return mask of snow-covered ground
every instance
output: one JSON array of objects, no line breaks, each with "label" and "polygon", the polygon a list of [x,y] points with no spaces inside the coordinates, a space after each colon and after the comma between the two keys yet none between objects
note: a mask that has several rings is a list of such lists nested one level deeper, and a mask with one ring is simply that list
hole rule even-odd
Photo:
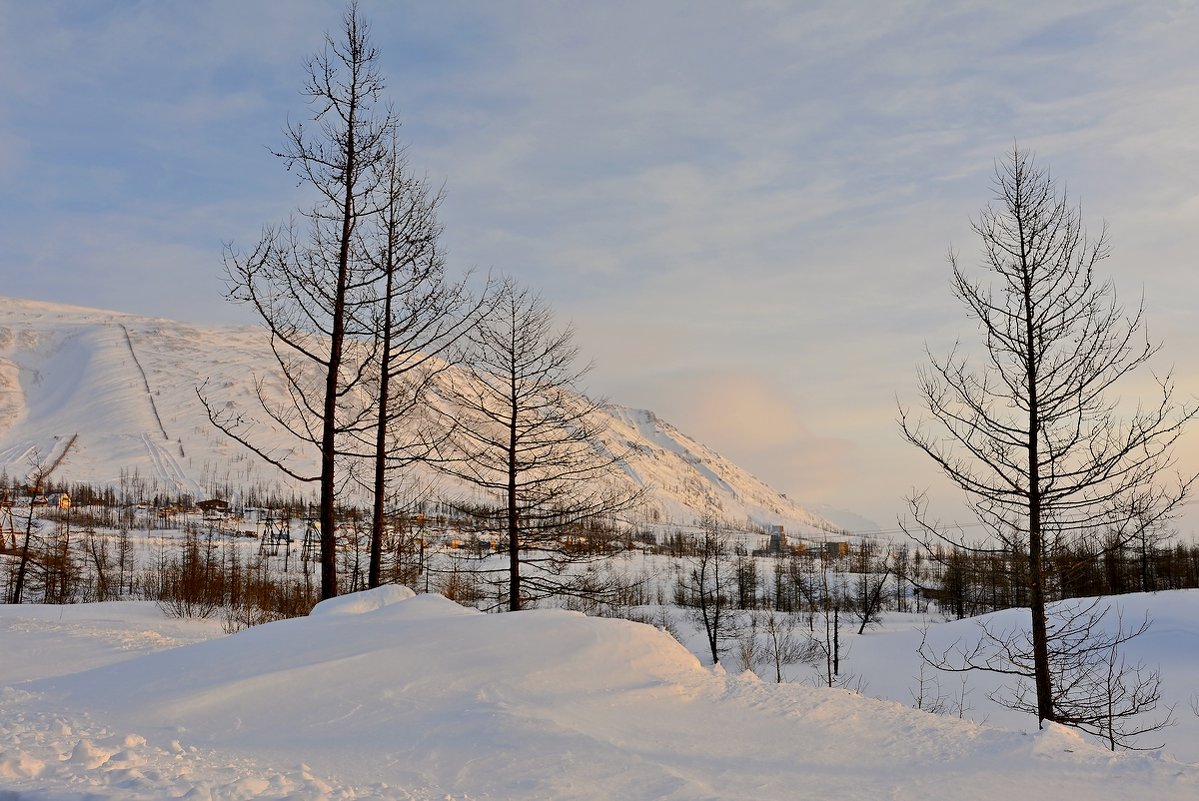
[{"label": "snow-covered ground", "polygon": [[[1146,748],[1164,744],[1164,752],[1183,762],[1199,763],[1199,669],[1199,589],[1151,594],[1130,594],[1101,599],[1100,605],[1110,607],[1102,627],[1112,632],[1121,615],[1125,627],[1137,627],[1147,616],[1151,624],[1147,632],[1124,645],[1121,650],[1127,664],[1161,669],[1161,700],[1156,711],[1139,719],[1163,719],[1172,708],[1171,726],[1137,737],[1136,746]],[[849,655],[846,661],[847,671],[862,677],[866,694],[913,703],[919,685],[920,661],[915,655],[925,631],[918,617],[889,613],[883,628],[844,638]],[[1031,719],[990,700],[987,695],[1002,692],[1003,678],[976,672],[965,674],[944,674],[925,668],[926,693],[941,694],[954,715],[959,705],[965,707],[960,714],[969,719],[1012,728],[1028,728]],[[978,641],[980,622],[995,630],[1029,631],[1028,609],[1010,609],[973,619],[937,623],[928,627],[927,638],[930,653],[945,653],[957,642],[971,644]]]},{"label": "snow-covered ground", "polygon": [[[223,637],[217,623],[166,619],[150,604],[132,602],[56,607],[0,606],[0,797],[3,801],[179,798],[204,799],[797,799],[1189,799],[1199,798],[1199,767],[1159,753],[1110,753],[1065,729],[1012,730],[916,711],[906,704],[794,683],[779,685],[705,666],[677,641],[651,626],[551,609],[487,616],[433,596],[386,588],[322,603],[309,618],[277,622]],[[1166,680],[1193,684],[1199,657],[1199,593],[1133,597],[1125,609],[1148,604],[1159,623],[1147,648],[1160,658]],[[891,681],[906,694],[916,665],[911,628],[853,638],[851,661],[874,692]],[[952,636],[969,622],[938,625],[936,636]]]}]

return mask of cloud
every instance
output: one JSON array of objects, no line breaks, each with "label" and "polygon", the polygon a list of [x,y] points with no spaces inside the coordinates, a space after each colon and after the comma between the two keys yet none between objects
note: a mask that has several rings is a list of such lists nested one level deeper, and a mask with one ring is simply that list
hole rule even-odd
[{"label": "cloud", "polygon": [[669,372],[636,378],[625,385],[620,401],[651,408],[685,433],[751,470],[768,483],[802,501],[813,503],[827,500],[829,491],[847,481],[856,455],[855,444],[828,432],[812,432],[801,415],[802,402],[775,380],[754,371],[727,369],[719,370]]},{"label": "cloud", "polygon": [[[978,250],[968,222],[988,200],[992,164],[1018,140],[1066,178],[1090,223],[1110,222],[1115,254],[1107,266],[1126,300],[1144,288],[1152,331],[1160,331],[1181,380],[1199,374],[1189,299],[1199,290],[1195,269],[1199,109],[1199,19],[1192,4],[1051,2],[1012,10],[992,3],[754,3],[434,4],[365,2],[416,168],[450,190],[442,213],[451,263],[515,273],[578,324],[580,346],[599,361],[591,383],[614,399],[648,405],[720,448],[799,497],[817,495],[887,521],[925,465],[896,441],[893,399],[909,396],[925,341],[936,351],[975,332],[949,295],[945,252],[953,246],[970,266]],[[201,4],[8,3],[0,36],[0,176],[0,238],[10,244],[4,265],[8,284],[50,299],[102,302],[137,311],[174,309],[186,285],[191,319],[228,319],[216,280],[222,241],[245,242],[304,200],[268,153],[286,118],[304,116],[301,63],[340,15],[340,2],[226,1]]]}]

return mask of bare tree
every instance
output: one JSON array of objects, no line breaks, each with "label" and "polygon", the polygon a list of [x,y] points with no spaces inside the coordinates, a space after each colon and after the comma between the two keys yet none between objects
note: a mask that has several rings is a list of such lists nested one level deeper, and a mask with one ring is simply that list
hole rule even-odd
[{"label": "bare tree", "polygon": [[[1122,653],[1122,646],[1149,630],[1150,622],[1146,617],[1138,626],[1126,626],[1121,614],[1116,612],[1114,626],[1106,622],[1111,609],[1097,598],[1057,602],[1048,607],[1047,640],[1057,722],[1100,737],[1112,748],[1138,748],[1136,737],[1172,726],[1172,708],[1160,717],[1146,718],[1160,703],[1160,673],[1140,663],[1130,664]],[[1031,634],[1028,630],[998,627],[991,622],[979,621],[980,638],[969,645],[959,641],[943,651],[934,651],[924,639],[919,649],[923,660],[940,670],[961,673],[977,670],[1013,677],[1014,687],[1000,690],[990,696],[993,701],[1018,711],[1037,714],[1035,655]]]},{"label": "bare tree", "polygon": [[215,426],[294,479],[319,485],[321,556],[321,598],[337,595],[336,550],[336,465],[342,438],[367,426],[365,409],[346,410],[347,401],[370,359],[362,356],[346,364],[346,341],[369,335],[371,328],[362,311],[370,302],[371,269],[353,258],[354,237],[363,219],[378,213],[375,204],[379,167],[388,158],[396,122],[390,111],[376,112],[385,85],[378,69],[378,52],[371,43],[369,26],[360,16],[355,2],[349,3],[338,38],[326,34],[325,48],[308,61],[304,92],[311,106],[312,126],[288,123],[285,147],[275,154],[316,194],[317,203],[304,213],[303,231],[295,222],[265,229],[260,242],[247,254],[228,248],[225,263],[231,299],[251,306],[266,326],[283,381],[283,401],[271,396],[263,379],[256,381],[258,406],[276,424],[319,451],[320,470],[313,475],[293,466],[288,453],[281,453],[253,438],[253,420],[214,402],[202,386],[199,394]]},{"label": "bare tree", "polygon": [[811,641],[814,645],[818,660],[823,662],[820,682],[830,688],[846,681],[841,670],[842,655],[840,637],[840,615],[846,604],[843,578],[834,574],[835,566],[831,564],[827,549],[820,559],[820,571],[818,579],[809,581],[806,591],[808,604],[815,625],[811,632]]},{"label": "bare tree", "polygon": [[1170,537],[1164,521],[1150,517],[1149,518],[1130,521],[1132,534],[1130,538],[1120,537],[1120,543],[1128,542],[1136,554],[1137,574],[1137,589],[1142,592],[1151,592],[1157,589],[1156,579],[1152,565],[1152,557],[1159,545]]},{"label": "bare tree", "polygon": [[757,615],[759,627],[763,633],[763,653],[773,666],[777,683],[783,683],[783,668],[788,665],[798,663],[814,663],[820,658],[821,653],[814,639],[803,635],[799,632],[797,618],[791,614],[771,609]]},{"label": "bare tree", "polygon": [[[1132,749],[1159,748],[1162,743],[1152,746],[1137,744],[1135,737],[1158,731],[1173,724],[1173,706],[1168,708],[1163,716],[1146,720],[1143,715],[1156,709],[1161,700],[1159,671],[1142,663],[1129,664],[1120,647],[1129,640],[1145,632],[1149,626],[1148,617],[1137,628],[1125,628],[1122,617],[1118,613],[1115,633],[1106,633],[1101,637],[1089,637],[1079,661],[1079,669],[1086,669],[1088,680],[1080,684],[1087,694],[1077,696],[1071,705],[1074,717],[1073,725],[1105,740],[1113,752],[1119,747]],[[1097,626],[1102,619],[1105,611],[1095,616]]]},{"label": "bare tree", "polygon": [[855,550],[854,571],[858,575],[855,582],[856,602],[854,612],[859,620],[858,635],[863,634],[866,628],[880,623],[884,599],[883,595],[892,572],[892,560],[889,548],[884,545],[884,554],[881,560],[876,559],[877,544],[870,540],[862,539]]},{"label": "bare tree", "polygon": [[556,329],[549,307],[538,296],[506,279],[498,284],[488,314],[466,334],[468,353],[461,367],[438,382],[440,402],[434,405],[453,433],[436,444],[440,469],[480,490],[483,502],[468,505],[487,524],[504,532],[503,550],[507,553],[507,606],[512,612],[539,598],[572,593],[571,564],[606,554],[615,541],[609,524],[614,517],[638,503],[641,493],[627,491],[614,478],[623,463],[624,453],[606,442],[603,403],[587,398],[578,387],[588,368],[575,367],[577,352],[571,328]]},{"label": "bare tree", "polygon": [[[952,715],[964,720],[967,713],[974,708],[968,703],[972,690],[968,687],[966,676],[961,676],[957,692],[952,692],[943,688],[937,674],[929,675],[928,671],[931,665],[928,659],[922,659],[919,664],[919,669],[915,689],[910,689],[909,693],[913,700],[913,708],[939,715]],[[921,648],[926,648],[928,630],[925,628]]]},{"label": "bare tree", "polygon": [[16,573],[10,593],[9,603],[20,604],[23,599],[26,581],[31,562],[36,558],[33,551],[37,544],[35,535],[40,527],[34,513],[37,502],[45,490],[46,481],[54,465],[42,457],[41,451],[36,449],[29,456],[29,472],[26,478],[26,490],[29,500],[29,507],[24,533],[19,551]]},{"label": "bare tree", "polygon": [[759,635],[759,618],[750,611],[745,616],[744,625],[737,625],[733,633],[734,646],[741,671],[756,672],[758,662],[767,659],[765,644]]},{"label": "bare tree", "polygon": [[[973,361],[959,345],[942,359],[929,353],[929,366],[919,372],[919,391],[926,416],[916,419],[901,407],[901,427],[907,439],[929,456],[964,493],[991,540],[981,547],[1024,555],[1032,620],[1028,668],[1035,693],[1030,708],[1039,719],[1070,723],[1075,719],[1068,691],[1054,662],[1073,654],[1070,638],[1048,624],[1046,556],[1051,543],[1136,531],[1143,520],[1165,520],[1188,493],[1196,477],[1176,476],[1169,485],[1160,480],[1172,474],[1171,447],[1197,409],[1174,404],[1171,376],[1159,377],[1157,398],[1128,412],[1113,393],[1119,382],[1145,366],[1159,349],[1143,336],[1143,305],[1128,314],[1116,301],[1113,285],[1094,276],[1096,265],[1108,255],[1106,230],[1090,240],[1082,225],[1079,212],[1029,153],[1017,149],[996,168],[995,205],[987,207],[973,227],[983,243],[982,269],[993,283],[971,279],[952,253],[953,291],[977,325],[984,347]],[[939,540],[965,549],[965,538],[930,519],[922,495],[910,499],[914,521],[907,530],[928,547]],[[1021,658],[1021,649],[1003,649],[1011,659]]]},{"label": "bare tree", "polygon": [[429,383],[451,363],[443,357],[477,322],[488,292],[472,301],[464,280],[455,283],[448,279],[438,241],[442,229],[435,215],[444,195],[411,173],[394,138],[389,156],[380,166],[381,210],[363,245],[364,256],[378,275],[374,329],[378,349],[374,396],[376,400],[373,452],[373,508],[367,586],[376,587],[381,582],[382,545],[388,497],[388,476],[428,456],[429,441],[418,429]]},{"label": "bare tree", "polygon": [[[718,664],[728,641],[736,639],[739,629],[732,606],[735,589],[734,565],[728,533],[720,528],[714,519],[704,520],[703,530],[695,540],[695,547],[685,574],[681,576],[681,601],[691,607],[693,620],[702,629],[713,663]],[[751,635],[748,670],[752,667],[754,649]]]}]

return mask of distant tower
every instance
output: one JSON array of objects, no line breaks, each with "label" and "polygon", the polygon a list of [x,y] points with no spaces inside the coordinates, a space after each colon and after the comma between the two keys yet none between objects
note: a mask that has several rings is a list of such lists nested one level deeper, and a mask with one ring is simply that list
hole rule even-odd
[{"label": "distant tower", "polygon": [[774,554],[781,554],[787,547],[787,541],[783,525],[771,525],[769,531],[769,551]]}]

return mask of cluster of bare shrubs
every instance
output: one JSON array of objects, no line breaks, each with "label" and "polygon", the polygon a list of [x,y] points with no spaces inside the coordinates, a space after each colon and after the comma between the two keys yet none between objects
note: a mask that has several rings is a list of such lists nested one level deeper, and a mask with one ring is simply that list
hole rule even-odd
[{"label": "cluster of bare shrubs", "polygon": [[[299,576],[279,572],[265,554],[252,554],[211,530],[202,534],[197,524],[185,524],[182,537],[157,536],[157,553],[151,558],[138,560],[135,544],[128,529],[102,533],[90,526],[74,530],[66,522],[31,518],[27,525],[28,536],[20,536],[15,548],[10,539],[5,545],[4,568],[0,576],[4,583],[4,598],[10,602],[72,603],[123,600],[153,600],[169,615],[192,618],[221,617],[230,631],[269,621],[306,614],[317,601],[310,570]],[[151,544],[147,538],[143,550]]]},{"label": "cluster of bare shrubs", "polygon": [[215,566],[217,579],[206,584],[190,585],[189,578],[207,570],[204,564],[211,558],[212,550],[206,543],[202,551],[189,543],[183,550],[189,562],[198,556],[202,560],[198,569],[185,563],[175,565],[166,573],[184,579],[173,584],[158,598],[160,605],[186,603],[191,595],[196,594],[204,605],[216,604],[215,611],[222,616],[228,632],[271,621],[306,615],[317,601],[316,591],[310,577],[304,579],[279,575],[271,569],[267,559],[257,555],[243,559],[235,549],[228,550],[220,564]]},{"label": "cluster of bare shrubs", "polygon": [[4,557],[0,579],[3,583],[3,601],[11,603],[29,601],[45,603],[97,602],[137,596],[140,588],[140,577],[136,568],[132,543],[127,531],[111,536],[101,535],[91,526],[78,529],[59,523],[45,527],[38,521],[29,519],[21,531],[4,538],[0,550]]},{"label": "cluster of bare shrubs", "polygon": [[247,555],[243,549],[228,541],[219,539],[212,531],[203,534],[194,526],[188,526],[183,538],[161,554],[158,563],[145,569],[142,582],[146,597],[155,601],[168,614],[179,617],[198,618],[220,617],[229,632],[271,621],[306,615],[316,603],[317,595],[310,571],[303,571],[302,575],[282,574],[271,566],[269,557],[260,553]]}]

